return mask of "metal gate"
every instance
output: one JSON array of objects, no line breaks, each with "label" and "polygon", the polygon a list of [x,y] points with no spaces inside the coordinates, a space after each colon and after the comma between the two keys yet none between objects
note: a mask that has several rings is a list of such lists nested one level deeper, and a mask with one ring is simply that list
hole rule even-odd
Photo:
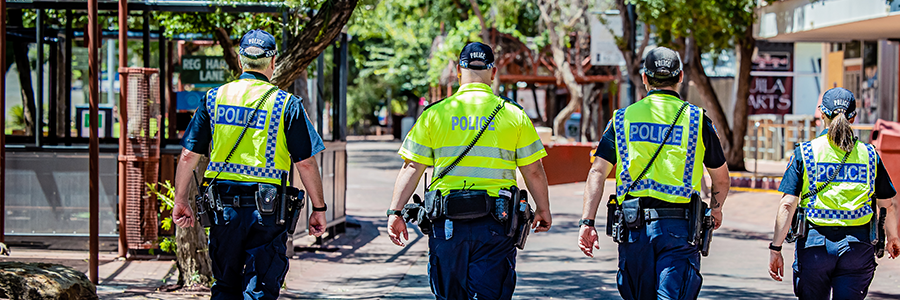
[{"label": "metal gate", "polygon": [[145,183],[158,181],[160,149],[159,123],[161,119],[160,112],[159,69],[143,68],[120,68],[122,89],[126,92],[127,108],[126,120],[120,120],[120,126],[126,126],[124,132],[128,133],[125,142],[125,156],[119,159],[125,161],[126,166],[125,195],[126,193],[125,214],[126,235],[129,249],[149,249],[154,247],[157,241],[158,226],[157,215],[158,207],[156,197],[148,194],[148,188]]}]

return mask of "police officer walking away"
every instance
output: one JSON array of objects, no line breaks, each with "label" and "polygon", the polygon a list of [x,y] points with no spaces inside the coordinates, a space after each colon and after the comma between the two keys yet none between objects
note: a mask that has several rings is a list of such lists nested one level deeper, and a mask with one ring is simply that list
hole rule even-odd
[{"label": "police officer walking away", "polygon": [[769,275],[780,282],[784,275],[784,263],[781,250],[786,237],[797,242],[793,272],[794,294],[801,299],[864,299],[874,275],[876,253],[886,250],[892,259],[900,255],[900,241],[897,234],[897,216],[892,201],[896,193],[889,176],[873,145],[859,142],[850,126],[856,114],[856,100],[851,92],[843,88],[833,88],[826,92],[819,107],[827,129],[823,135],[796,148],[779,188],[784,194],[776,214],[775,232],[770,248]]},{"label": "police officer walking away", "polygon": [[284,207],[303,200],[302,192],[288,185],[286,180],[293,164],[310,196],[313,212],[309,219],[309,235],[321,236],[325,228],[325,206],[320,175],[314,155],[324,150],[323,142],[307,118],[299,98],[280,90],[269,82],[275,68],[276,43],[273,35],[261,30],[252,30],[244,35],[240,43],[240,59],[244,72],[237,80],[209,91],[191,121],[182,140],[183,150],[178,165],[176,176],[176,195],[173,213],[174,222],[183,228],[195,225],[195,216],[188,202],[190,185],[193,180],[193,171],[202,155],[209,154],[210,160],[200,192],[209,196],[210,207],[197,210],[217,210],[210,230],[209,250],[215,282],[212,288],[212,299],[277,299],[288,268],[286,253],[287,231],[292,229],[296,221],[289,213],[286,217]]},{"label": "police officer walking away", "polygon": [[615,196],[607,205],[610,217],[621,216],[616,219],[607,221],[608,232],[617,239],[619,257],[617,279],[618,290],[624,299],[697,299],[701,284],[699,243],[691,238],[697,235],[697,225],[690,224],[704,215],[704,205],[699,198],[704,164],[713,180],[708,221],[716,229],[722,224],[722,207],[730,187],[730,180],[722,149],[711,122],[701,109],[679,98],[677,91],[683,78],[681,62],[677,53],[662,46],[649,52],[644,63],[643,83],[650,92],[645,98],[625,108],[616,111],[603,136],[595,155],[600,158],[595,160],[588,175],[585,187],[583,213],[580,225],[579,247],[588,257],[593,257],[593,248],[599,249],[598,237],[594,226],[595,218],[603,192],[605,179],[615,163],[617,176]]},{"label": "police officer walking away", "polygon": [[516,103],[492,94],[491,83],[498,71],[493,68],[494,57],[491,47],[481,43],[469,43],[461,52],[457,69],[460,87],[454,95],[426,107],[400,148],[399,153],[405,160],[397,178],[388,217],[388,233],[393,243],[402,247],[409,236],[401,211],[412,195],[427,166],[435,166],[434,177],[425,196],[424,207],[428,212],[431,225],[423,227],[421,219],[419,224],[429,236],[429,271],[431,288],[437,299],[511,299],[515,286],[516,241],[509,233],[512,212],[506,209],[522,202],[516,187],[516,167],[520,170],[537,206],[534,218],[535,232],[548,231],[551,225],[547,182],[541,160],[547,154],[528,116]]}]

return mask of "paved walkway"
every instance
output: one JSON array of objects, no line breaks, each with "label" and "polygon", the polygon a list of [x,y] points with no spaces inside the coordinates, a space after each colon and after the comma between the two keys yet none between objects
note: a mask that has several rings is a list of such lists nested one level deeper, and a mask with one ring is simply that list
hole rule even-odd
[{"label": "paved walkway", "polygon": [[[319,252],[299,252],[292,258],[283,298],[290,299],[432,299],[427,278],[427,238],[414,228],[410,229],[410,241],[402,248],[392,244],[386,236],[384,212],[388,207],[397,171],[402,161],[396,154],[399,142],[360,142],[348,143],[349,156],[347,213],[351,224],[345,234],[339,236]],[[584,257],[576,246],[584,183],[550,186],[554,226],[550,232],[531,235],[526,250],[519,252],[517,263],[518,278],[515,299],[620,299],[615,284],[617,259],[616,246],[610,239],[601,238],[601,249],[595,251],[595,258]],[[772,192],[733,192],[725,204],[725,227],[716,232],[710,256],[703,259],[702,274],[705,279],[700,299],[785,299],[793,296],[790,282],[772,282],[767,273],[768,251],[766,247],[772,232],[773,220],[780,195]],[[104,279],[98,289],[103,299],[189,299],[202,295],[152,292],[153,287],[161,285],[172,266],[172,261],[115,261],[108,255],[99,275]],[[870,290],[869,299],[900,299],[900,262],[882,259]],[[785,246],[786,266],[792,263],[792,246]],[[13,257],[17,258],[24,252],[13,248]],[[605,210],[601,210],[597,220],[605,220]],[[86,253],[71,255],[77,259],[86,258]],[[774,172],[784,165],[767,166]],[[610,192],[613,183],[607,180],[606,191]],[[760,174],[764,167],[760,161]]]}]

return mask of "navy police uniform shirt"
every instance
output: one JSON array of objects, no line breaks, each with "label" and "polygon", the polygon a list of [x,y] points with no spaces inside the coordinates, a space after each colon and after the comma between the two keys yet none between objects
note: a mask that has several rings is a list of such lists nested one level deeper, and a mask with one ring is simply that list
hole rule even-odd
[{"label": "navy police uniform shirt", "polygon": [[[292,95],[284,109],[284,126],[286,143],[293,162],[298,162],[311,157],[325,149],[321,138],[307,117],[299,97]],[[205,155],[209,154],[209,145],[212,140],[210,122],[210,116],[205,103],[205,96],[201,102],[186,130],[182,140],[181,145],[189,151]],[[239,186],[253,186],[255,192],[255,183],[251,183],[221,180],[216,180],[220,185],[220,193],[225,194],[238,194],[243,192],[229,189]],[[246,72],[240,75],[239,79],[255,79],[269,82],[264,75],[254,72]]]}]

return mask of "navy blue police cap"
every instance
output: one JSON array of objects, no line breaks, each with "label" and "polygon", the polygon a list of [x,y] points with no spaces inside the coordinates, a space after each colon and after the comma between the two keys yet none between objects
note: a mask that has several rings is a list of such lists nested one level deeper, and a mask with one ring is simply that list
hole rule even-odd
[{"label": "navy blue police cap", "polygon": [[852,92],[844,88],[838,87],[826,91],[822,98],[822,102],[819,108],[823,115],[832,120],[839,113],[843,113],[846,118],[849,119],[856,116],[856,100]]},{"label": "navy blue police cap", "polygon": [[[277,51],[276,46],[277,44],[274,36],[263,30],[254,29],[246,33],[242,38],[240,44],[240,55],[250,58],[256,59],[276,56]],[[259,48],[263,50],[261,53],[248,54],[246,50],[253,47]]]},{"label": "navy blue police cap", "polygon": [[650,51],[647,55],[644,61],[644,72],[648,77],[658,79],[669,79],[678,76],[682,71],[682,64],[678,53],[671,49],[664,47],[657,47]]},{"label": "navy blue police cap", "polygon": [[[474,42],[466,45],[461,52],[459,58],[459,65],[463,68],[478,70],[484,70],[494,68],[494,55],[491,47],[479,42]],[[481,62],[484,64],[477,64],[473,65],[472,62]]]}]

